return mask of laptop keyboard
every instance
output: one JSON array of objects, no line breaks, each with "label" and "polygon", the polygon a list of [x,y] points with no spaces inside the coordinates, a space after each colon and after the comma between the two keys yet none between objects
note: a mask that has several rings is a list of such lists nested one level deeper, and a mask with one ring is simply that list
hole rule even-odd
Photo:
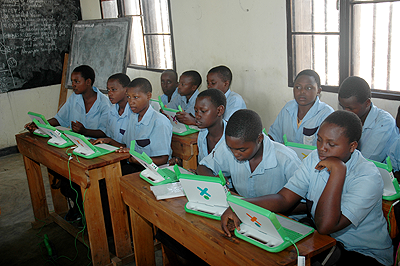
[{"label": "laptop keyboard", "polygon": [[302,234],[296,232],[289,229],[283,227],[284,230],[287,236],[293,241],[297,240],[298,238],[302,237]]}]

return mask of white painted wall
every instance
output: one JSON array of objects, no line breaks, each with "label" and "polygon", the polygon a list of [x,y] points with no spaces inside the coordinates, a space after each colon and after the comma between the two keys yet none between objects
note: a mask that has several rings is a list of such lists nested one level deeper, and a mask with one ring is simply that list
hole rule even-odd
[{"label": "white painted wall", "polygon": [[[217,65],[224,64],[231,68],[233,75],[232,89],[242,95],[248,107],[258,112],[263,120],[264,126],[268,129],[285,103],[293,98],[292,89],[287,87],[286,25],[285,0],[267,1],[245,0],[234,1],[230,0],[171,0],[171,5],[175,50],[177,63],[177,70],[179,74],[187,70],[195,69],[202,75],[203,83],[200,90],[206,89],[206,74],[209,69]],[[0,94],[0,149],[15,145],[14,135],[21,130],[24,124],[29,121],[27,111],[34,111],[42,113],[47,117],[52,117],[56,113],[60,85]],[[160,82],[160,73],[142,70],[128,69],[127,73],[131,79],[138,77],[147,77],[153,85],[153,92],[154,98],[161,93]],[[97,19],[101,17],[99,4],[99,0],[81,0],[82,15],[84,19]],[[400,102],[378,99],[372,99],[375,104],[395,115]],[[334,109],[338,109],[337,94],[324,92],[321,99],[331,105]]]}]

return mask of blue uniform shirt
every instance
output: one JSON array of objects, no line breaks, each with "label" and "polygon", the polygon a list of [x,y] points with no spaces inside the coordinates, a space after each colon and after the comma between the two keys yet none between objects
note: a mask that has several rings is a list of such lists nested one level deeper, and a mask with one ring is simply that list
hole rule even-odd
[{"label": "blue uniform shirt", "polygon": [[169,120],[162,114],[157,112],[150,106],[140,121],[138,121],[138,114],[132,113],[128,126],[128,128],[122,139],[122,143],[123,143],[130,147],[131,140],[136,140],[135,151],[141,153],[145,152],[150,157],[161,156],[166,155],[171,156],[172,125]]},{"label": "blue uniform shirt", "polygon": [[97,98],[87,114],[86,111],[84,101],[82,95],[73,93],[67,100],[65,104],[61,108],[55,116],[60,125],[64,127],[71,127],[71,121],[78,121],[83,124],[86,129],[91,129],[95,130],[99,129],[105,132],[108,111],[111,105],[111,104],[107,96],[101,92],[95,87],[92,88],[97,94]]},{"label": "blue uniform shirt", "polygon": [[[199,162],[205,157],[209,154],[208,151],[207,144],[207,140],[208,130],[206,127],[205,129],[201,129],[198,135],[197,145],[199,150],[198,159]],[[224,141],[225,137],[225,131],[227,122],[224,119],[223,121],[224,125],[223,134],[220,139],[216,144],[211,153],[214,152],[217,147]]]},{"label": "blue uniform shirt", "polygon": [[[343,243],[346,250],[355,251],[374,258],[384,265],[393,265],[393,251],[392,242],[388,233],[386,220],[383,215],[382,206],[383,182],[378,170],[373,163],[366,160],[357,149],[346,164],[347,170],[341,198],[341,212],[346,218],[350,220],[351,224],[345,228],[330,235],[336,239]],[[319,161],[318,153],[316,149],[303,160],[302,164],[285,186],[288,189],[300,196],[313,202],[311,209],[311,214],[314,218],[318,201],[325,187],[330,175],[326,168],[320,171],[315,168]]]},{"label": "blue uniform shirt", "polygon": [[[169,103],[168,100],[168,96],[164,94],[162,95],[161,96],[161,100],[164,105],[167,105]],[[177,87],[171,97],[171,102],[176,96],[180,96],[178,92],[178,91]]]},{"label": "blue uniform shirt", "polygon": [[133,113],[130,108],[129,104],[127,103],[124,110],[123,114],[121,115],[118,114],[119,107],[118,103],[110,107],[108,114],[106,130],[104,133],[109,137],[116,141],[120,143],[122,143],[122,138],[125,133],[127,129],[130,117]]},{"label": "blue uniform shirt", "polygon": [[252,173],[251,171],[249,161],[242,162],[238,162],[226,144],[225,140],[217,147],[215,151],[203,159],[200,164],[205,166],[212,170],[216,174],[221,169],[225,175],[230,175],[235,188],[240,195],[248,198],[257,197],[269,194],[273,194],[279,192],[298,168],[301,162],[294,151],[279,143],[272,141],[264,134],[263,147],[263,159]]},{"label": "blue uniform shirt", "polygon": [[303,119],[298,129],[297,126],[298,103],[294,100],[289,101],[282,109],[274,122],[269,129],[268,134],[277,142],[283,143],[283,135],[286,134],[288,141],[291,142],[299,143],[316,146],[316,137],[319,127],[326,117],[334,111],[332,107],[320,101],[318,96],[315,102]]},{"label": "blue uniform shirt", "polygon": [[188,102],[186,96],[182,96],[178,94],[175,98],[173,98],[169,104],[166,106],[169,108],[177,110],[179,105],[181,106],[182,110],[195,116],[194,108],[196,100],[197,97],[199,93],[198,89],[196,89],[196,90],[190,98]]},{"label": "blue uniform shirt", "polygon": [[358,148],[361,152],[365,158],[373,160],[380,162],[384,162],[388,154],[389,149],[399,134],[396,125],[394,118],[387,112],[383,110],[378,108],[371,103],[371,108],[369,113],[364,123],[362,130],[362,134],[361,138],[359,142]]},{"label": "blue uniform shirt", "polygon": [[388,156],[390,156],[390,158],[394,172],[400,171],[400,136],[398,136],[394,142],[389,150],[389,152]]},{"label": "blue uniform shirt", "polygon": [[227,121],[228,121],[232,114],[238,110],[247,108],[245,103],[242,97],[237,93],[230,90],[232,89],[230,89],[225,93],[226,99],[226,105],[225,112],[223,118]]}]

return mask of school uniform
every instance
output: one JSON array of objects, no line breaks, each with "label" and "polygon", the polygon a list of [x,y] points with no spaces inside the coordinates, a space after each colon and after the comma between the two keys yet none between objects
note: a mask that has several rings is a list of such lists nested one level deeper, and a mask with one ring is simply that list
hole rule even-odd
[{"label": "school uniform", "polygon": [[225,93],[226,101],[226,107],[225,112],[223,117],[227,122],[232,115],[232,114],[238,110],[247,108],[245,103],[242,97],[237,93],[230,90],[232,89],[227,89],[229,90]]},{"label": "school uniform", "polygon": [[97,95],[97,98],[87,114],[86,111],[84,101],[82,95],[73,93],[67,100],[55,116],[60,125],[64,127],[71,127],[71,121],[78,121],[83,124],[86,129],[99,129],[104,132],[106,128],[106,124],[108,112],[111,104],[107,96],[99,91],[96,87],[93,87],[93,91],[95,91]]},{"label": "school uniform", "polygon": [[178,94],[175,98],[173,98],[169,104],[166,106],[169,108],[177,110],[179,105],[181,106],[182,110],[195,116],[194,108],[197,96],[198,96],[199,92],[199,91],[197,88],[195,91],[188,101],[187,100],[186,96],[182,96]]},{"label": "school uniform", "polygon": [[[169,103],[168,100],[168,96],[164,94],[162,95],[161,96],[161,100],[164,105],[167,105]],[[171,97],[171,102],[176,96],[180,96],[178,92],[178,91],[177,87]]]},{"label": "school uniform", "polygon": [[[373,163],[366,160],[358,150],[355,150],[346,165],[347,168],[345,181],[343,187],[341,201],[341,212],[346,218],[350,220],[351,224],[345,228],[329,235],[344,244],[344,248],[349,251],[354,251],[374,258],[384,265],[393,265],[393,249],[392,242],[388,233],[386,220],[383,215],[382,206],[383,182],[378,170]],[[318,153],[316,149],[306,157],[300,167],[284,187],[313,203],[309,211],[314,218],[318,201],[324,189],[329,178],[330,174],[326,168],[320,171],[315,168],[319,161]]]},{"label": "school uniform", "polygon": [[[208,156],[209,152],[208,154],[207,136],[209,132],[207,128],[203,129],[201,129],[198,135],[197,145],[199,151],[198,158],[199,163],[204,157]],[[227,122],[224,120],[222,120],[224,125],[223,134],[220,139],[216,144],[211,152],[212,154],[218,146],[222,143],[225,138],[225,131]]]},{"label": "school uniform", "polygon": [[326,117],[334,111],[332,107],[320,101],[318,96],[313,105],[302,120],[300,126],[297,126],[298,105],[295,99],[290,101],[284,106],[271,126],[268,133],[274,140],[280,143],[283,143],[283,135],[286,134],[288,142],[300,143],[308,145],[316,146],[317,137],[316,137],[319,127]]},{"label": "school uniform", "polygon": [[390,157],[391,162],[393,169],[394,172],[400,171],[400,137],[399,135],[391,146],[389,150],[388,156]]},{"label": "school uniform", "polygon": [[216,175],[221,169],[225,175],[231,176],[233,184],[238,193],[242,196],[250,198],[276,193],[282,189],[289,179],[298,168],[301,162],[294,151],[279,143],[272,141],[264,133],[263,148],[263,156],[262,160],[253,172],[251,172],[249,161],[241,162],[237,161],[233,154],[227,146],[225,140],[216,148],[214,152],[210,154],[199,163],[205,166],[212,170]]},{"label": "school uniform", "polygon": [[136,140],[135,150],[140,154],[144,152],[150,157],[153,157],[166,155],[170,156],[171,154],[172,125],[168,119],[162,114],[157,112],[150,106],[139,123],[137,113],[132,113],[127,129],[122,139],[122,143],[126,144],[129,149],[132,140]]},{"label": "school uniform", "polygon": [[118,112],[119,108],[119,104],[118,103],[111,106],[108,113],[106,131],[104,132],[107,136],[120,143],[122,143],[122,138],[124,135],[127,129],[130,117],[133,113],[128,103],[127,102],[124,111],[120,116]]},{"label": "school uniform", "polygon": [[361,152],[365,158],[373,160],[380,162],[384,162],[388,154],[390,147],[393,143],[399,134],[396,125],[395,121],[391,114],[383,110],[378,108],[371,103],[371,108],[369,113],[364,123],[362,130],[362,134],[361,138],[359,142],[358,148]]}]

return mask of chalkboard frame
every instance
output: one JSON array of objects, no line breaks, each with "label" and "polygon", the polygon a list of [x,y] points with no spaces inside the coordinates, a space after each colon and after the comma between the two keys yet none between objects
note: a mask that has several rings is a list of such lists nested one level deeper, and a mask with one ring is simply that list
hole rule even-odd
[{"label": "chalkboard frame", "polygon": [[[132,19],[129,17],[120,17],[122,18],[110,19],[88,20],[83,20],[75,22],[72,26],[71,34],[70,49],[67,74],[65,85],[65,88],[72,89],[72,84],[70,77],[74,68],[80,65],[90,65],[94,70],[96,75],[94,84],[92,85],[104,92],[106,91],[106,85],[108,77],[116,73],[126,73],[127,68],[129,61],[129,47],[131,32],[131,27]],[[100,26],[104,28],[114,26],[119,25],[122,29],[126,29],[125,35],[121,38],[124,42],[120,44],[119,49],[122,49],[122,53],[117,57],[116,61],[120,63],[116,65],[98,66],[91,54],[89,60],[81,61],[77,57],[81,51],[77,50],[77,38],[80,38],[79,41],[83,40],[87,41],[86,36],[82,36],[82,33],[77,29],[93,29]],[[106,40],[100,38],[105,36],[97,36],[95,41],[102,42]],[[102,49],[98,55],[101,56]],[[81,34],[77,37],[77,33]],[[102,48],[107,48],[103,46]]]}]

